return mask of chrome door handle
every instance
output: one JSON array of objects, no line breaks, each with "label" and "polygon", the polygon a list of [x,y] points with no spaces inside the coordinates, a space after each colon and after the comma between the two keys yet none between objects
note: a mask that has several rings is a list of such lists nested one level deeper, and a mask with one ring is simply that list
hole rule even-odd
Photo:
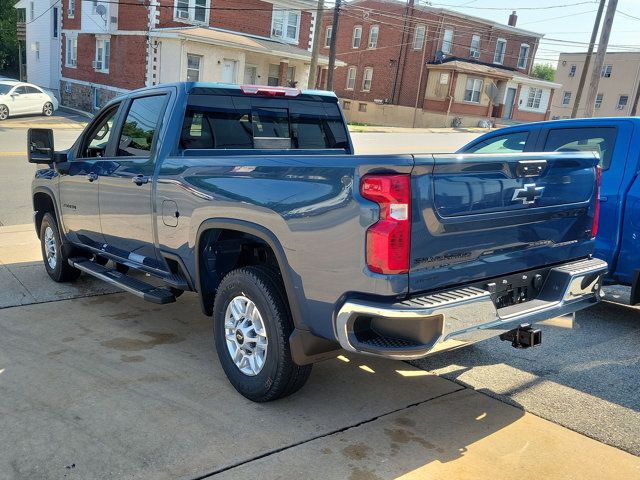
[{"label": "chrome door handle", "polygon": [[89,182],[92,182],[98,179],[98,174],[97,174],[93,172],[88,174],[87,173],[86,177]]},{"label": "chrome door handle", "polygon": [[139,186],[146,184],[149,182],[149,177],[141,175],[138,175],[132,178],[132,182]]}]

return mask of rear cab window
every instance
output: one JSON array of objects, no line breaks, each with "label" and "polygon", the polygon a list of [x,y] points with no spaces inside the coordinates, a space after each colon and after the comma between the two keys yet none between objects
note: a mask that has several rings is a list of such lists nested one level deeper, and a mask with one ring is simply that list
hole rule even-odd
[{"label": "rear cab window", "polygon": [[598,153],[600,157],[600,165],[603,170],[609,169],[616,140],[617,134],[617,128],[612,126],[607,127],[603,126],[596,127],[570,128],[561,128],[549,130],[544,146],[544,151],[570,152],[588,152],[592,151]]},{"label": "rear cab window", "polygon": [[189,97],[178,148],[182,151],[191,150],[336,150],[340,153],[349,152],[350,148],[347,130],[337,103],[335,99],[299,98],[267,98],[260,96],[192,93]]}]

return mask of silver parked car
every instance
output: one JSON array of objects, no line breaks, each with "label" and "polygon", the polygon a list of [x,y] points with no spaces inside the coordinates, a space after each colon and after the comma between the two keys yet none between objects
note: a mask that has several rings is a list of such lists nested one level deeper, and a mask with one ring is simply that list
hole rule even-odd
[{"label": "silver parked car", "polygon": [[58,102],[54,95],[33,84],[9,80],[0,80],[0,121],[7,119],[10,116],[30,114],[39,114],[47,116],[51,116],[58,107]]}]

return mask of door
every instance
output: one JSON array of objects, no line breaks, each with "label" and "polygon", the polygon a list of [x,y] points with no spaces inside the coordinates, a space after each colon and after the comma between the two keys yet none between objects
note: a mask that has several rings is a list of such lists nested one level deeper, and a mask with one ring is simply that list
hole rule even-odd
[{"label": "door", "polygon": [[516,92],[516,88],[507,88],[505,103],[504,113],[503,117],[508,119],[512,118],[513,111],[515,100]]},{"label": "door", "polygon": [[11,115],[15,115],[24,114],[29,112],[29,98],[27,94],[27,90],[26,86],[17,86],[11,91],[9,95],[10,99],[8,107]]},{"label": "door", "polygon": [[123,108],[122,121],[116,129],[118,140],[114,145],[114,157],[106,163],[101,173],[100,184],[100,219],[103,235],[108,249],[114,254],[127,259],[132,262],[155,268],[161,268],[157,259],[154,241],[153,218],[152,187],[155,163],[155,146],[158,128],[164,112],[167,94],[135,97],[128,104],[125,115]]},{"label": "door", "polygon": [[60,173],[60,209],[64,231],[70,241],[90,246],[96,248],[101,248],[104,242],[101,230],[99,211],[99,187],[103,163],[108,157],[108,148],[120,104],[116,104],[97,117],[87,129],[87,134],[81,137],[74,152],[74,157],[58,169]]},{"label": "door", "polygon": [[37,88],[29,86],[26,87],[27,92],[28,102],[27,101],[28,112],[24,113],[43,113],[43,108],[45,103],[50,100],[46,94],[45,94]]},{"label": "door", "polygon": [[223,64],[222,83],[237,83],[237,60],[225,59],[223,60]]},{"label": "door", "polygon": [[247,65],[245,67],[244,80],[244,84],[255,85],[257,82],[257,66]]}]

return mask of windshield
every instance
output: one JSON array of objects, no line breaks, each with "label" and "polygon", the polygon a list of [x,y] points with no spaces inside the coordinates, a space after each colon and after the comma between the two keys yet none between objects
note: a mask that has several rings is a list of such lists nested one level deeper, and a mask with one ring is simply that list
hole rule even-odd
[{"label": "windshield", "polygon": [[1,84],[0,85],[0,95],[2,95],[6,94],[12,89],[13,85]]}]

